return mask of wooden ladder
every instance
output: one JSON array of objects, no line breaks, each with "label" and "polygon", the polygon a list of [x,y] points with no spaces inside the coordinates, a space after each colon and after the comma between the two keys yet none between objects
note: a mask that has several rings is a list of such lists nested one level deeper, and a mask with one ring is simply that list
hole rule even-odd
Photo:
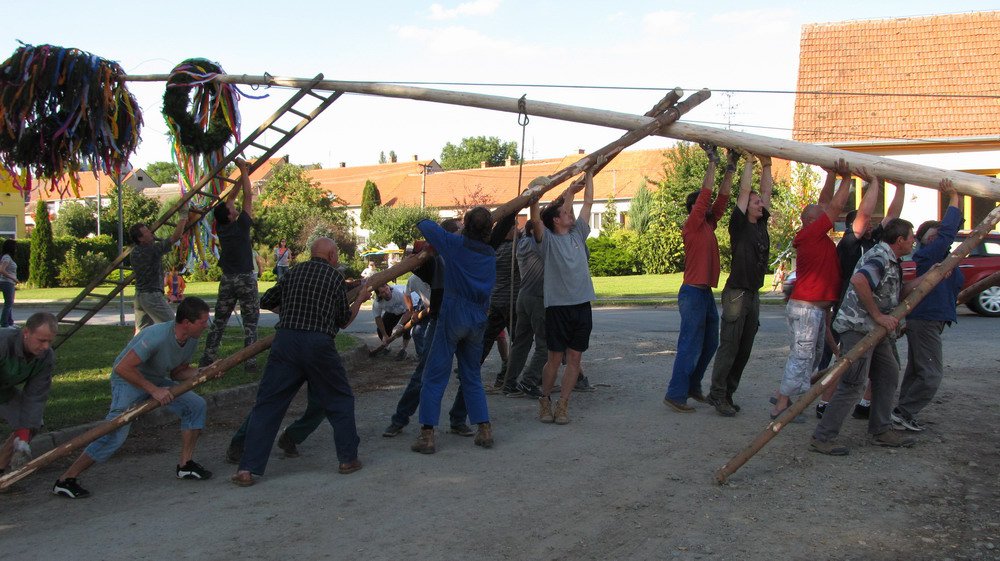
[{"label": "wooden ladder", "polygon": [[[247,149],[252,147],[263,151],[262,155],[249,165],[249,173],[253,172],[274,155],[298,133],[341,96],[343,92],[334,92],[325,96],[312,90],[323,78],[323,74],[318,74],[307,86],[302,88],[221,160],[216,165],[207,175],[202,178],[175,204],[149,227],[154,233],[162,226],[176,227],[176,217],[180,210],[186,207],[192,198],[199,195],[206,197],[211,201],[203,217],[209,215],[214,207],[222,203],[231,191],[240,188],[239,181],[226,177],[225,168]],[[78,295],[56,315],[60,328],[52,347],[57,348],[74,334],[116,296],[132,283],[135,275],[125,261],[133,248],[130,244]],[[301,120],[287,131],[274,124],[290,113]],[[214,180],[221,181],[229,185],[222,193],[215,195],[204,188]],[[311,110],[304,108],[296,109],[296,105],[308,97],[307,103],[318,99],[318,104]],[[281,136],[271,145],[267,145],[264,135],[268,130],[276,132]],[[200,219],[187,223],[184,232],[195,228]],[[69,318],[71,314],[75,316],[82,312],[78,318]]]}]

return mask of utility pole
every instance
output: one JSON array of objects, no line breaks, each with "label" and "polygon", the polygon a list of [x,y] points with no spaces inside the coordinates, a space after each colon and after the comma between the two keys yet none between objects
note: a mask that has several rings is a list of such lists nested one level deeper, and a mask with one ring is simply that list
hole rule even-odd
[{"label": "utility pole", "polygon": [[418,164],[422,168],[421,179],[421,190],[420,205],[421,209],[425,208],[426,204],[426,180],[427,170],[428,164]]}]

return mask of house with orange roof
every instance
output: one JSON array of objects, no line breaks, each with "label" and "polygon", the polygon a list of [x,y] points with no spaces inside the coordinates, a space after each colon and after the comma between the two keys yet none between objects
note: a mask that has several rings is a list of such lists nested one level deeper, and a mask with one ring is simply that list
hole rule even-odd
[{"label": "house with orange roof", "polygon": [[[802,28],[793,139],[941,168],[993,176],[1000,174],[1000,98],[997,93],[1000,74],[1000,11],[813,24]],[[947,204],[935,189],[908,187],[903,217],[917,224],[925,220],[940,219]],[[993,200],[964,196],[965,228],[973,227],[997,204]],[[888,185],[881,204],[890,199],[894,188]]]},{"label": "house with orange roof", "polygon": [[0,238],[9,239],[16,239],[25,237],[25,207],[23,193],[14,187],[12,178],[4,169],[0,168]]},{"label": "house with orange roof", "polygon": [[[78,174],[80,182],[78,195],[63,196],[53,185],[50,180],[39,180],[32,190],[24,200],[23,210],[28,228],[33,228],[35,208],[39,200],[45,201],[51,218],[55,218],[63,206],[67,204],[82,204],[91,201],[97,204],[99,200],[102,207],[108,204],[109,198],[116,188],[113,176],[100,172],[82,171]],[[122,177],[122,184],[131,186],[141,193],[148,189],[154,189],[160,186],[150,178],[143,169],[138,168],[130,171]],[[59,183],[67,182],[69,178],[62,178]]]}]

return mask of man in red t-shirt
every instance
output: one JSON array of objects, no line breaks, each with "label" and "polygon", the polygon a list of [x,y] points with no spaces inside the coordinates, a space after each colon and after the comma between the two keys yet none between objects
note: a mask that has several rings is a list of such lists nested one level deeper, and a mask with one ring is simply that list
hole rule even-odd
[{"label": "man in red t-shirt", "polygon": [[[796,250],[796,282],[786,308],[786,314],[791,336],[790,351],[771,418],[775,418],[790,405],[789,397],[803,394],[810,389],[810,377],[821,356],[825,337],[839,357],[839,352],[828,328],[831,306],[839,299],[841,286],[838,257],[835,245],[828,235],[850,195],[852,180],[851,168],[842,158],[834,169],[826,170],[828,175],[817,204],[807,205],[801,214],[802,227],[793,239],[793,246]],[[843,178],[835,194],[834,187],[838,173]]]},{"label": "man in red t-shirt", "polygon": [[703,376],[718,347],[719,339],[719,317],[712,289],[717,286],[720,273],[720,255],[715,230],[727,207],[739,154],[730,149],[724,176],[717,197],[712,201],[716,166],[721,162],[714,145],[702,143],[702,147],[708,155],[709,162],[701,190],[691,193],[687,199],[688,217],[682,229],[685,254],[684,280],[678,294],[678,305],[681,316],[681,323],[676,356],[664,403],[677,412],[693,412],[694,408],[687,404],[688,397],[704,403],[705,397],[700,386]]}]

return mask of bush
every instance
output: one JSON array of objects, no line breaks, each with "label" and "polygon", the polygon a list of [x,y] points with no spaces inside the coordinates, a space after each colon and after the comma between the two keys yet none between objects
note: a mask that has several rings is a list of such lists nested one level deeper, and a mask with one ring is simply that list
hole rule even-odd
[{"label": "bush", "polygon": [[634,274],[638,268],[635,258],[617,244],[614,237],[602,235],[596,238],[587,238],[587,244],[590,254],[589,262],[591,275],[596,276],[617,276]]},{"label": "bush", "polygon": [[59,268],[58,277],[59,286],[68,287],[83,287],[88,285],[95,277],[103,272],[111,261],[102,254],[89,251],[83,252],[75,244],[65,255]]},{"label": "bush", "polygon": [[186,275],[189,282],[217,282],[221,279],[222,273],[221,269],[218,264],[214,259],[210,259],[211,265],[206,269],[200,264]]},{"label": "bush", "polygon": [[636,254],[643,270],[647,274],[666,274],[673,273],[683,270],[684,256],[682,235],[679,229],[654,227],[649,230],[640,237]]}]

